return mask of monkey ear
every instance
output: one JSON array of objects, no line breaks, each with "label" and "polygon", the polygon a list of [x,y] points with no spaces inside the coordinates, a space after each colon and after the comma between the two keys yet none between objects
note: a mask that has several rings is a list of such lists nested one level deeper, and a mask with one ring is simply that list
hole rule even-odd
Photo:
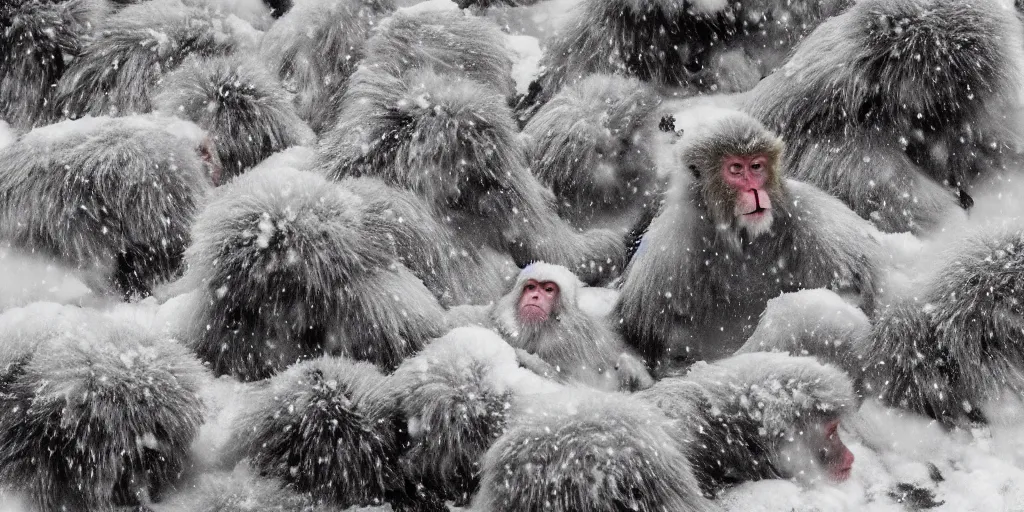
[{"label": "monkey ear", "polygon": [[700,172],[698,168],[695,164],[689,164],[688,167],[694,177],[695,178],[699,179],[701,176]]}]

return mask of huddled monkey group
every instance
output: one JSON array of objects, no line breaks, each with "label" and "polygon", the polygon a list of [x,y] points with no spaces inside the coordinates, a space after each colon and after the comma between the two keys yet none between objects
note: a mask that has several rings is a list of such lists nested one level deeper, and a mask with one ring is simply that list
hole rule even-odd
[{"label": "huddled monkey group", "polygon": [[[996,226],[973,221],[992,195],[1024,178],[1024,9],[1006,0],[578,0],[554,32],[540,38],[539,66],[525,77],[516,26],[496,22],[550,1],[239,0],[3,0],[0,4],[0,267],[11,254],[64,268],[90,290],[87,300],[35,293],[21,302],[0,282],[0,498],[14,495],[36,511],[158,510],[169,503],[193,511],[329,511],[384,504],[399,512],[445,510],[451,505],[482,511],[716,511],[722,492],[741,482],[785,477],[809,486],[842,483],[858,471],[842,425],[868,400],[934,420],[948,430],[986,423],[986,405],[1008,395],[1024,399],[1024,221],[1012,217]],[[207,388],[226,379],[237,383],[240,396],[229,425],[214,425]],[[896,236],[943,241],[929,264],[911,265],[892,254]],[[225,429],[214,466],[199,463],[194,446],[204,430]]]}]

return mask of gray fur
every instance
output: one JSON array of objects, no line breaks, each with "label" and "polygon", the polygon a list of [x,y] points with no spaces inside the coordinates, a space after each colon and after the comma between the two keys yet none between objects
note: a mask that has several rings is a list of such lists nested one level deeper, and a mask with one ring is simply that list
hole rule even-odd
[{"label": "gray fur", "polygon": [[96,35],[69,67],[57,84],[52,106],[56,114],[71,118],[93,115],[125,115],[147,113],[152,109],[151,97],[164,74],[181,65],[187,57],[194,55],[208,56],[225,55],[247,43],[245,33],[226,21],[223,15],[203,9],[187,6],[179,0],[153,0],[127,7],[110,17],[98,27]]},{"label": "gray fur", "polygon": [[[511,346],[535,355],[553,368],[554,375],[548,376],[556,380],[572,382],[606,390],[629,389],[634,383],[628,378],[621,378],[616,370],[619,357],[629,351],[622,340],[603,319],[589,316],[579,306],[577,299],[582,283],[565,268],[539,263],[525,268],[507,291],[490,309],[487,316],[487,325],[502,335]],[[518,304],[528,279],[555,282],[559,287],[559,295],[551,317],[541,325],[524,325],[518,318]]]},{"label": "gray fur", "polygon": [[[809,185],[784,178],[785,170],[775,167],[776,177],[768,186],[773,211],[770,231],[752,239],[736,226],[730,209],[716,203],[732,192],[721,193],[720,157],[725,154],[746,154],[750,151],[781,155],[781,142],[754,120],[740,113],[731,113],[702,127],[699,136],[683,141],[682,157],[664,208],[651,225],[626,272],[616,313],[624,338],[655,368],[667,357],[689,362],[732,354],[751,333],[768,300],[782,292],[824,287],[853,291],[861,296],[862,306],[870,312],[878,284],[881,249],[871,226],[834,198]],[[688,167],[692,164],[702,177],[690,181]]]},{"label": "gray fur", "polygon": [[941,257],[944,263],[927,281],[915,298],[906,297],[881,311],[873,327],[871,343],[862,345],[857,353],[867,374],[869,396],[879,397],[885,403],[931,416],[949,425],[983,417],[981,407],[1006,392],[1020,395],[1024,390],[1024,310],[1021,305],[1024,300],[1024,235],[1020,232],[983,232],[972,233]]},{"label": "gray fur", "polygon": [[652,136],[647,118],[661,102],[655,92],[639,80],[609,75],[592,75],[581,82],[564,89],[542,108],[523,130],[530,144],[531,170],[543,184],[552,189],[558,202],[560,214],[578,225],[587,223],[597,215],[605,216],[606,212],[628,210],[630,206],[654,202],[660,191],[656,180],[652,149],[648,145]]},{"label": "gray fur", "polygon": [[813,355],[823,362],[835,365],[846,370],[856,377],[860,376],[857,359],[858,353],[871,337],[872,324],[864,312],[829,290],[815,289],[784,294],[769,300],[754,332],[737,353],[772,351],[786,352],[792,355]]},{"label": "gray fur", "polygon": [[196,152],[198,128],[185,122],[155,117],[124,118],[97,118],[66,122],[34,130],[0,151],[0,239],[16,247],[48,254],[77,269],[98,274],[101,288],[117,285],[124,294],[147,293],[153,285],[175,274],[188,241],[192,220],[211,187],[206,168]]},{"label": "gray fur", "polygon": [[359,195],[367,204],[367,210],[373,213],[367,218],[378,224],[370,228],[374,231],[387,234],[387,239],[402,263],[425,284],[443,306],[489,301],[503,292],[502,283],[516,270],[512,262],[497,261],[485,254],[459,252],[455,233],[432,214],[430,206],[414,193],[388,186],[375,177],[344,178],[340,184]]},{"label": "gray fur", "polygon": [[694,512],[716,510],[715,506],[702,496],[687,457],[689,452],[674,438],[675,424],[654,407],[628,396],[580,392],[559,398],[547,397],[529,414],[517,419],[484,456],[480,490],[473,503],[474,509],[492,512],[536,510],[561,511],[601,511],[626,510]]},{"label": "gray fur", "polygon": [[312,131],[297,115],[288,95],[278,80],[267,72],[261,64],[245,58],[221,57],[210,59],[192,59],[164,78],[153,100],[154,110],[188,119],[208,131],[213,141],[224,170],[224,181],[244,172],[274,153],[296,145],[312,145],[316,138]]},{"label": "gray fur", "polygon": [[[148,504],[151,497],[176,478],[187,464],[191,445],[203,420],[203,406],[197,391],[205,373],[200,363],[182,346],[169,339],[146,332],[138,324],[108,319],[94,312],[80,312],[67,306],[75,320],[72,324],[61,318],[64,312],[32,314],[32,323],[62,325],[62,330],[36,328],[27,342],[36,347],[0,368],[0,402],[7,413],[0,415],[0,481],[2,485],[26,494],[40,510],[109,511],[116,506]],[[22,329],[1,329],[0,345],[26,334]]]},{"label": "gray fur", "polygon": [[42,0],[7,0],[0,5],[0,118],[21,130],[28,130],[37,125],[46,124],[48,120],[47,106],[52,99],[53,88],[73,58],[79,55],[93,27],[106,12],[102,0],[72,0],[61,2]]},{"label": "gray fur", "polygon": [[390,234],[378,228],[384,223],[374,215],[380,214],[352,192],[315,174],[286,168],[262,168],[245,174],[218,190],[218,196],[195,220],[193,243],[187,253],[190,280],[203,288],[194,299],[196,310],[187,337],[217,374],[231,374],[244,379],[262,379],[301,359],[325,353],[344,354],[392,370],[407,355],[415,352],[429,339],[444,333],[444,312],[421,281],[398,262]]},{"label": "gray fur", "polygon": [[360,65],[379,67],[396,76],[401,75],[408,70],[427,66],[444,75],[449,70],[484,85],[506,97],[511,97],[515,90],[515,83],[511,74],[512,68],[511,51],[506,47],[505,36],[493,21],[478,16],[467,16],[460,11],[425,12],[412,14],[399,11],[383,21],[366,43],[365,56]]},{"label": "gray fur", "polygon": [[296,95],[294,100],[298,114],[307,121],[316,133],[322,134],[333,127],[348,79],[363,56],[363,48],[373,26],[396,9],[392,0],[328,0],[315,2],[300,2],[272,25],[260,41],[260,54],[270,70],[281,78],[287,88]]},{"label": "gray fur", "polygon": [[452,226],[468,253],[487,247],[511,256],[519,266],[540,260],[567,266],[589,283],[603,281],[620,273],[625,251],[622,241],[611,231],[594,230],[580,234],[555,214],[549,193],[526,170],[524,153],[503,96],[483,85],[459,76],[441,75],[425,67],[397,76],[377,68],[361,67],[352,78],[337,126],[320,141],[316,167],[334,180],[350,176],[375,176],[392,186],[412,190],[429,203],[438,219]]},{"label": "gray fur", "polygon": [[683,87],[686,94],[697,92],[738,92],[750,87],[771,70],[807,32],[827,17],[839,13],[851,0],[771,0],[728,2],[720,9],[705,13],[688,2],[676,0],[584,0],[576,6],[569,19],[548,45],[541,64],[545,71],[539,81],[540,91],[536,100],[542,104],[563,88],[596,73],[616,74],[639,78],[656,86]]},{"label": "gray fur", "polygon": [[712,495],[727,484],[771,478],[788,478],[815,466],[818,454],[800,443],[803,431],[848,414],[857,406],[850,379],[842,371],[809,358],[767,353],[754,353],[734,356],[711,364],[701,363],[694,366],[686,376],[665,379],[637,395],[641,399],[655,404],[682,426],[681,442],[692,447],[691,461],[704,492]]},{"label": "gray fur", "polygon": [[248,397],[244,412],[237,419],[232,432],[231,447],[248,459],[256,473],[285,481],[294,489],[311,494],[317,502],[333,503],[341,507],[382,504],[388,494],[402,488],[401,474],[397,464],[399,444],[394,405],[381,392],[387,380],[371,364],[339,358],[324,357],[297,364],[272,379]]},{"label": "gray fur", "polygon": [[476,344],[477,340],[463,339],[454,333],[430,344],[420,353],[404,362],[389,379],[387,387],[409,425],[410,443],[402,457],[403,467],[412,480],[444,498],[460,504],[468,502],[475,490],[480,470],[479,464],[484,453],[503,432],[512,412],[513,391],[506,386],[499,374],[501,366],[515,365],[515,354],[507,346],[496,354],[487,352],[486,340],[479,341],[480,346],[466,347],[467,341]]},{"label": "gray fur", "polygon": [[824,23],[799,45],[787,66],[764,80],[746,97],[745,109],[782,135],[791,148],[786,162],[793,177],[814,184],[847,203],[855,211],[887,231],[926,232],[961,205],[971,206],[964,194],[978,179],[1020,164],[1021,138],[1007,126],[1007,103],[1016,102],[1024,38],[1020,22],[993,0],[965,2],[957,0],[870,0],[856,3],[849,11]]}]

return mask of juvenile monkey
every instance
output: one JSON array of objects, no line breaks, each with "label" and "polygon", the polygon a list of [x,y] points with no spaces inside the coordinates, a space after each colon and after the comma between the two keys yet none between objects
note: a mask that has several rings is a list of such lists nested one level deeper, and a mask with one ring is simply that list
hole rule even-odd
[{"label": "juvenile monkey", "polygon": [[529,265],[521,271],[509,291],[490,307],[456,307],[450,315],[453,326],[475,323],[494,328],[511,345],[517,349],[521,364],[542,375],[561,381],[579,382],[604,390],[647,388],[653,383],[643,364],[631,353],[616,334],[602,319],[591,317],[580,309],[578,299],[582,285],[579,279],[566,268],[541,262]]}]

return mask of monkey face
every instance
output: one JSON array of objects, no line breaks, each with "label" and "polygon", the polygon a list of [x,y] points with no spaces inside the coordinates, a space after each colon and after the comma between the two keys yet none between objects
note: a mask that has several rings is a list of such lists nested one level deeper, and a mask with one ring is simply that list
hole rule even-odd
[{"label": "monkey face", "polygon": [[525,284],[518,304],[518,315],[521,322],[527,324],[536,324],[546,321],[553,312],[559,296],[560,290],[556,283],[549,281],[539,282],[531,278]]},{"label": "monkey face", "polygon": [[782,447],[778,456],[784,473],[811,481],[821,476],[834,483],[844,482],[850,477],[855,457],[839,437],[838,429],[841,421],[837,418],[823,421],[813,421],[794,435],[787,446]]},{"label": "monkey face", "polygon": [[772,219],[772,209],[771,200],[766,186],[773,171],[770,165],[771,160],[767,155],[755,154],[753,155],[729,155],[724,158],[721,167],[721,175],[724,182],[734,195],[733,213],[739,227],[746,230],[749,235],[756,237],[770,230]]}]

